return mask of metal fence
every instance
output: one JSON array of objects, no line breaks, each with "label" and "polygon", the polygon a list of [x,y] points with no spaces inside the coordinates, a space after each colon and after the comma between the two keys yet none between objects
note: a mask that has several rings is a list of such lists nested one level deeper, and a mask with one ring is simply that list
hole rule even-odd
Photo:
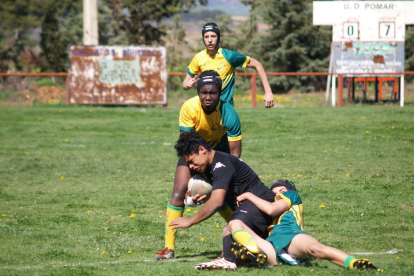
[{"label": "metal fence", "polygon": [[[407,75],[414,75],[414,72],[407,72],[385,73],[381,74],[375,73],[365,73],[363,77],[359,74],[352,74],[322,73],[305,72],[295,73],[280,73],[268,72],[266,76],[293,76],[297,77],[304,76],[326,76],[328,79],[328,85],[326,91],[326,101],[328,102],[330,97],[332,106],[343,107],[344,91],[347,87],[347,94],[349,99],[354,99],[355,95],[355,86],[357,85],[362,86],[363,97],[363,101],[367,101],[367,91],[368,83],[372,83],[374,86],[375,101],[382,100],[383,95],[383,91],[382,87],[384,82],[392,82],[393,88],[393,93],[390,94],[394,101],[400,101],[400,106],[404,106],[405,83],[404,78]],[[70,96],[69,73],[0,73],[0,77],[64,77],[66,85],[66,104],[71,104],[69,103]],[[236,73],[236,75],[250,77],[251,95],[252,100],[251,103],[251,107],[257,107],[256,96],[257,98],[257,73]],[[185,76],[187,73],[175,72],[169,72],[168,76]]]}]

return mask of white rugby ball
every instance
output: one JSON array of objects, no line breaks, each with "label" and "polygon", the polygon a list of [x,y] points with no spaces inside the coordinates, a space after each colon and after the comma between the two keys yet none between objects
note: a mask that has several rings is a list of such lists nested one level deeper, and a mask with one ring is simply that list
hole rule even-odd
[{"label": "white rugby ball", "polygon": [[206,179],[203,175],[199,174],[198,174],[196,175],[195,175],[189,180],[188,185],[188,190],[190,190],[192,196],[199,194],[200,196],[207,195],[206,199],[203,199],[205,203],[210,197],[212,190],[212,186],[209,180]]}]

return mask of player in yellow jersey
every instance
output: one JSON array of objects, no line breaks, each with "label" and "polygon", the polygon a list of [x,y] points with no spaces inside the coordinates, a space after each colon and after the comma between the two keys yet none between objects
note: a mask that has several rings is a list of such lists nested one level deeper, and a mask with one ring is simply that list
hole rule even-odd
[{"label": "player in yellow jersey", "polygon": [[197,75],[207,70],[214,70],[218,72],[223,82],[222,92],[219,99],[229,102],[234,107],[233,98],[235,79],[236,68],[238,67],[247,68],[245,67],[255,68],[263,85],[265,93],[264,99],[266,108],[274,107],[274,99],[265,71],[261,63],[255,59],[248,56],[245,56],[237,52],[222,48],[219,46],[220,38],[220,28],[214,23],[208,23],[203,26],[202,31],[203,41],[206,47],[206,49],[196,54],[187,68],[187,74],[182,84],[183,89],[187,90],[193,87],[196,83]]},{"label": "player in yellow jersey", "polygon": [[[298,265],[306,259],[313,258],[328,260],[337,265],[349,269],[365,270],[372,269],[372,270],[383,271],[366,259],[357,259],[336,248],[325,245],[305,233],[303,223],[303,204],[294,184],[287,180],[279,180],[272,184],[271,189],[276,195],[274,203],[267,201],[249,192],[241,195],[237,197],[237,202],[242,205],[245,202],[251,202],[266,214],[274,217],[271,233],[266,239],[261,238],[240,220],[231,220],[226,228],[232,234],[235,241],[232,250],[240,263],[249,264],[261,265],[265,264],[267,259],[267,265],[271,266],[283,264],[292,265]],[[211,269],[218,266],[213,262],[200,264],[195,267],[201,269]]]},{"label": "player in yellow jersey", "polygon": [[[226,102],[219,99],[222,86],[222,81],[218,73],[212,70],[208,70],[199,75],[197,86],[198,95],[186,101],[180,110],[179,131],[189,131],[194,130],[206,140],[212,148],[218,151],[229,153],[239,158],[242,150],[242,137],[240,121],[238,115],[233,106]],[[176,235],[177,230],[172,229],[169,225],[173,220],[182,216],[184,209],[184,201],[188,186],[188,182],[192,175],[200,173],[190,169],[187,163],[181,158],[178,159],[174,181],[174,185],[171,198],[167,205],[165,232],[165,248],[160,252],[158,252],[157,260],[161,261],[174,258]],[[232,209],[225,203],[219,211],[220,215],[228,222],[232,214]],[[197,202],[200,198],[192,198]]]}]

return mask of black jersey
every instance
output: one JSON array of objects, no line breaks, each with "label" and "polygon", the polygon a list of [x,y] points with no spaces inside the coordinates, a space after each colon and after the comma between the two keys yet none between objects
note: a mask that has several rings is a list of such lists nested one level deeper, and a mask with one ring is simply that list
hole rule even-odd
[{"label": "black jersey", "polygon": [[219,189],[223,189],[227,190],[225,201],[232,210],[235,210],[237,206],[237,196],[238,196],[246,192],[250,192],[257,196],[270,202],[274,201],[275,194],[266,186],[261,182],[257,174],[242,160],[232,155],[222,152],[216,151],[214,157],[210,174],[213,186],[213,190]]}]

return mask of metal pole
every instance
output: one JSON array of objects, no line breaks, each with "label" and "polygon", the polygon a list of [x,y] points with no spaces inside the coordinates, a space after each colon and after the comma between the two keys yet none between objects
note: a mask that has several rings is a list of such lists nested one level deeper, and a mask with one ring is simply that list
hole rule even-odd
[{"label": "metal pole", "polygon": [[332,105],[334,108],[336,105],[336,94],[335,96],[336,92],[336,76],[333,75],[332,78]]},{"label": "metal pole", "polygon": [[404,75],[402,75],[400,79],[400,106],[403,107],[404,105]]}]

